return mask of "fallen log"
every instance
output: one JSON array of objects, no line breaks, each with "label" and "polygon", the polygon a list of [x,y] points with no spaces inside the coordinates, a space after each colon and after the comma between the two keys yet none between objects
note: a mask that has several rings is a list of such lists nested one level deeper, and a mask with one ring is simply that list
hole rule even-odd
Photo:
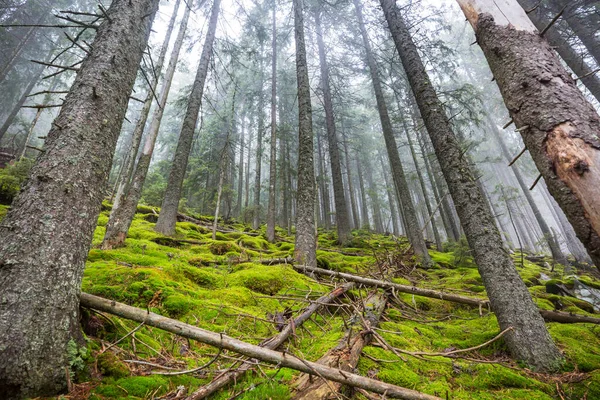
[{"label": "fallen log", "polygon": [[[190,216],[181,213],[177,213],[177,220],[181,222],[183,221],[192,223],[197,225],[211,230],[212,232],[213,227],[211,222],[208,222],[194,218]],[[259,236],[259,233],[251,232],[246,232],[234,230],[225,229],[221,228],[217,228],[216,232],[225,233],[240,233],[245,234],[251,236]]]},{"label": "fallen log", "polygon": [[[387,301],[387,296],[382,293],[373,293],[362,303],[362,309],[356,312],[353,319],[358,323],[358,327],[351,325],[345,335],[336,346],[319,359],[317,363],[349,372],[353,371],[356,367],[363,349],[372,339],[371,328],[377,326]],[[337,382],[333,383],[314,377],[310,374],[302,374],[295,383],[293,400],[326,400],[343,391],[343,385]],[[343,393],[344,397],[351,393]],[[361,318],[364,313],[365,317]]]},{"label": "fallen log", "polygon": [[[312,314],[341,295],[354,287],[354,283],[348,283],[335,289],[326,295],[321,297],[307,307],[298,317],[294,319],[288,324],[284,328],[279,334],[268,339],[259,345],[262,347],[275,350],[285,342],[294,331],[310,318]],[[250,363],[246,363],[238,368],[222,374],[213,379],[210,383],[199,388],[196,391],[186,398],[186,400],[197,400],[205,398],[235,381],[254,366]]]},{"label": "fallen log", "polygon": [[167,318],[151,312],[85,293],[80,293],[80,304],[85,307],[91,308],[145,324],[154,327],[219,348],[231,351],[281,367],[288,368],[320,376],[326,379],[380,394],[384,395],[389,398],[396,398],[410,400],[442,400],[438,397],[412,390],[322,365],[302,359],[288,353],[279,352],[232,338],[228,336],[199,328],[173,319]]},{"label": "fallen log", "polygon": [[476,298],[426,289],[368,278],[362,277],[355,275],[328,270],[320,268],[301,265],[293,265],[293,268],[300,272],[304,273],[308,272],[340,278],[349,281],[375,287],[395,290],[399,292],[412,294],[431,298],[444,300],[479,307],[488,307],[490,300]]},{"label": "fallen log", "polygon": [[587,316],[563,312],[544,310],[540,310],[540,313],[545,320],[549,322],[570,323],[587,323],[600,324],[600,318],[596,318]]}]

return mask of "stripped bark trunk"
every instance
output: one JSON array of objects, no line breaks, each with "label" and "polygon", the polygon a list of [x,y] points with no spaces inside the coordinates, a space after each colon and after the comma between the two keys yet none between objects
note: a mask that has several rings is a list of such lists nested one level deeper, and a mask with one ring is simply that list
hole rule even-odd
[{"label": "stripped bark trunk", "polygon": [[[127,153],[118,177],[117,189],[114,198],[111,214],[117,210],[120,206],[127,194],[143,135],[152,104],[155,98],[155,94],[159,81],[171,37],[174,27],[181,0],[177,0],[175,5],[159,55],[150,77],[148,90],[135,127],[128,145],[129,150]],[[112,224],[110,216],[108,224]],[[162,107],[158,103],[156,107]]]},{"label": "stripped bark trunk", "polygon": [[462,152],[441,102],[438,98],[407,27],[393,0],[380,0],[391,33],[422,116],[435,150],[470,246],[501,329],[514,328],[505,338],[512,356],[539,370],[552,371],[559,369],[563,357],[554,344],[527,288],[520,277],[507,250],[503,247],[501,237],[494,223],[490,209],[486,204],[481,191],[477,186],[468,161]]},{"label": "stripped bark trunk", "polygon": [[188,25],[191,8],[186,7],[180,26],[179,32],[174,45],[161,89],[159,103],[160,107],[156,107],[153,116],[150,127],[143,144],[142,151],[132,177],[127,195],[118,210],[112,210],[102,245],[103,250],[123,246],[130,226],[134,218],[138,202],[141,198],[144,184],[149,168],[165,109],[176,68]]},{"label": "stripped bark trunk", "polygon": [[[261,343],[260,346],[269,349],[275,350],[279,347],[306,321],[317,311],[324,306],[330,303],[355,286],[352,282],[338,287],[326,295],[319,298],[306,308],[299,316],[295,318],[283,328],[279,334],[268,339]],[[246,363],[236,369],[221,375],[213,380],[208,384],[201,387],[189,396],[186,400],[199,400],[207,397],[241,378],[246,372],[252,368],[252,363]]]},{"label": "stripped bark trunk", "polygon": [[[600,265],[600,152],[600,117],[578,89],[574,81],[554,54],[551,47],[537,32],[515,0],[511,0],[511,13],[516,16],[507,21],[502,9],[481,5],[476,1],[459,0],[460,4],[475,30],[478,42],[484,52],[509,112],[549,190],[565,213],[596,265]],[[529,24],[521,23],[525,19]]]},{"label": "stripped bark trunk", "polygon": [[167,235],[173,235],[175,231],[176,218],[185,174],[201,105],[205,82],[212,53],[221,0],[214,0],[207,32],[201,56],[196,75],[188,101],[187,108],[172,165],[166,190],[158,220],[154,228],[157,232]]},{"label": "stripped bark trunk", "polygon": [[329,68],[325,50],[320,14],[320,8],[314,12],[317,43],[320,63],[321,83],[322,88],[327,132],[328,144],[333,186],[335,209],[336,226],[338,235],[338,241],[342,246],[349,242],[352,238],[348,213],[347,201],[345,196],[343,182],[339,150],[339,146],[334,117],[334,112],[329,79]]},{"label": "stripped bark trunk", "polygon": [[277,45],[276,8],[276,3],[274,1],[272,15],[272,80],[271,103],[271,126],[270,149],[270,160],[269,193],[267,215],[266,237],[269,242],[275,242],[276,204],[276,190],[277,168],[277,100]]},{"label": "stripped bark trunk", "polygon": [[294,369],[306,373],[319,374],[327,379],[376,393],[384,394],[388,397],[410,400],[440,400],[440,398],[347,372],[325,366],[296,357],[288,353],[283,353],[241,341],[222,334],[209,331],[140,309],[85,293],[80,295],[81,305],[139,322],[144,322],[147,326],[151,326],[216,347],[231,351],[281,367]]},{"label": "stripped bark trunk", "polygon": [[55,120],[46,140],[46,149],[32,169],[28,180],[0,226],[0,327],[0,392],[7,399],[56,395],[66,390],[69,361],[68,342],[82,339],[78,319],[78,297],[85,263],[100,210],[111,162],[137,71],[159,0],[114,0],[106,13],[111,17],[101,24],[88,56],[83,62],[59,115]]},{"label": "stripped bark trunk", "polygon": [[296,64],[298,95],[299,124],[298,135],[298,170],[296,212],[296,233],[294,255],[295,260],[299,263],[316,266],[316,246],[317,238],[315,222],[315,188],[312,119],[312,111],[304,32],[304,23],[302,0],[293,0],[296,50]]},{"label": "stripped bark trunk", "polygon": [[[352,372],[357,367],[360,356],[364,347],[369,344],[372,338],[372,331],[378,324],[387,302],[387,296],[382,293],[375,292],[365,299],[360,310],[355,313],[351,320],[356,322],[351,324],[345,335],[334,348],[330,350],[317,361],[317,363],[345,371]],[[303,374],[293,383],[294,391],[293,400],[327,400],[341,393],[344,397],[351,398],[351,388],[345,387],[340,383],[332,383],[310,374]]]},{"label": "stripped bark trunk", "polygon": [[366,59],[370,72],[383,132],[383,134],[397,192],[403,209],[403,213],[407,236],[416,256],[417,256],[425,267],[431,266],[432,262],[427,249],[426,244],[419,225],[416,213],[399,155],[397,145],[380,81],[378,68],[374,58],[362,14],[362,8],[360,0],[353,0],[366,54]]}]

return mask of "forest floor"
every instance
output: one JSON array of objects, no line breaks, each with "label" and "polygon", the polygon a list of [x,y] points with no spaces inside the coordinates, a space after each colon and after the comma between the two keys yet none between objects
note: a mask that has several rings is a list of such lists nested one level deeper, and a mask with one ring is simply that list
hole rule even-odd
[{"label": "forest floor", "polygon": [[[208,228],[189,222],[178,222],[176,239],[165,238],[153,231],[156,210],[140,206],[124,248],[105,251],[99,249],[111,206],[106,204],[99,218],[83,281],[82,291],[145,309],[204,328],[256,344],[278,332],[272,316],[284,312],[296,316],[309,302],[331,291],[334,282],[330,279],[318,281],[297,272],[289,265],[262,265],[256,261],[292,256],[293,237],[278,229],[278,243],[270,244],[263,238],[264,231],[254,231],[242,224],[221,226],[226,232],[219,232],[214,241]],[[453,357],[395,354],[375,344],[365,347],[357,367],[360,374],[444,398],[457,399],[600,399],[600,327],[592,324],[570,324],[548,323],[550,333],[568,360],[559,375],[536,374],[510,360],[502,338],[476,350]],[[63,399],[146,399],[171,398],[182,385],[189,394],[235,362],[238,355],[224,351],[209,368],[195,373],[176,375],[163,374],[196,368],[214,358],[218,349],[159,330],[105,314],[83,310],[87,347],[72,349],[73,388]],[[399,283],[477,297],[485,297],[485,289],[465,243],[450,245],[445,253],[430,251],[436,267],[426,270],[415,267],[405,239],[356,231],[351,247],[336,248],[334,233],[319,232],[319,267],[371,277],[391,279]],[[407,294],[397,293],[389,300],[377,332],[390,346],[410,352],[444,352],[478,346],[494,338],[500,331],[494,315],[465,305]],[[286,345],[287,352],[315,361],[343,338],[350,315],[346,307],[327,307],[306,323]],[[261,364],[234,385],[218,392],[213,399],[289,399],[299,372]],[[570,285],[559,264],[552,273],[542,261],[535,264],[514,254],[517,267],[539,308],[553,310],[558,305],[565,311],[587,315],[594,311],[588,303],[547,293],[544,279],[554,279],[550,283]],[[348,305],[366,296],[371,288],[353,290],[337,302]],[[579,279],[589,285],[600,288],[600,281],[578,270]],[[7,208],[0,206],[0,220]],[[210,225],[210,218],[197,217]]]}]

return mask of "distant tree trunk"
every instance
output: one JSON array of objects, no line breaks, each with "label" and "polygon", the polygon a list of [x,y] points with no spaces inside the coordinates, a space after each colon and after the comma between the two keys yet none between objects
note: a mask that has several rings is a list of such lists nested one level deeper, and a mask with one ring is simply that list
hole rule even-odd
[{"label": "distant tree trunk", "polygon": [[396,236],[400,235],[400,230],[398,222],[397,212],[396,205],[396,197],[394,194],[394,190],[393,185],[390,184],[387,171],[388,171],[389,167],[385,165],[384,159],[381,151],[378,151],[378,156],[381,166],[383,174],[390,210],[392,225],[392,230],[394,235]]},{"label": "distant tree trunk", "polygon": [[14,201],[0,228],[0,283],[2,302],[0,310],[0,391],[5,399],[56,395],[66,391],[70,357],[68,343],[82,342],[78,316],[79,294],[85,263],[91,243],[120,129],[153,18],[158,6],[159,0],[114,0],[107,12],[109,16],[99,27],[89,55],[83,63],[46,140],[46,151],[39,157],[30,174],[30,178]]},{"label": "distant tree trunk", "polygon": [[[588,89],[593,96],[600,102],[600,74],[596,73],[592,73],[593,69],[582,59],[568,42],[560,33],[556,26],[553,26],[544,33],[549,42],[572,71],[579,77],[585,77],[580,80]],[[539,4],[538,0],[518,0],[519,4],[524,8],[528,10],[536,8],[528,14],[529,17],[537,29],[541,32],[549,23],[552,18],[545,18],[543,11],[544,7],[543,4]]]},{"label": "distant tree trunk", "polygon": [[272,15],[272,81],[271,104],[271,115],[270,160],[269,194],[267,216],[267,221],[266,236],[268,241],[275,242],[276,203],[276,188],[277,166],[277,99],[277,52],[276,3],[274,1]]},{"label": "distant tree trunk", "polygon": [[298,137],[298,170],[296,212],[296,232],[294,256],[296,262],[305,265],[316,266],[316,248],[317,238],[315,222],[315,188],[312,119],[312,111],[304,32],[304,25],[302,5],[302,0],[293,0],[296,50],[296,63],[298,94],[299,124]]},{"label": "distant tree trunk", "polygon": [[330,160],[334,195],[336,224],[338,236],[338,241],[341,245],[345,245],[352,237],[347,205],[344,190],[337,136],[334,118],[334,112],[329,79],[329,68],[326,56],[319,8],[314,12],[317,43],[320,63],[321,83],[323,92],[323,96],[326,124]]},{"label": "distant tree trunk", "polygon": [[355,160],[356,162],[357,176],[359,184],[360,201],[361,217],[361,223],[360,228],[370,230],[370,223],[368,210],[368,206],[365,187],[364,183],[362,167],[360,160],[360,155],[356,153]]},{"label": "distant tree trunk", "polygon": [[508,252],[504,249],[500,235],[494,224],[490,209],[486,205],[481,191],[477,186],[468,161],[463,155],[459,144],[453,132],[441,102],[438,98],[407,27],[393,0],[380,0],[388,25],[425,124],[431,139],[470,246],[501,329],[514,328],[505,336],[505,340],[512,355],[533,368],[544,371],[553,371],[558,369],[562,361],[562,356],[554,344],[531,296],[519,275]]},{"label": "distant tree trunk", "polygon": [[175,231],[176,220],[183,182],[187,166],[202,100],[203,91],[212,52],[221,0],[214,0],[211,13],[209,25],[196,75],[188,101],[187,108],[172,165],[166,190],[159,217],[154,229],[158,232],[167,235],[173,235]]},{"label": "distant tree trunk", "polygon": [[12,109],[10,113],[3,124],[0,128],[0,141],[11,126],[23,105],[24,105],[35,86],[39,83],[40,78],[43,72],[44,67],[37,67],[37,71],[29,82],[27,86],[18,101]]},{"label": "distant tree trunk", "polygon": [[127,233],[135,215],[137,205],[141,198],[144,184],[147,176],[166,105],[188,25],[191,8],[186,7],[183,17],[180,23],[180,29],[172,50],[168,67],[162,84],[159,101],[160,107],[155,108],[150,126],[144,142],[140,156],[132,176],[130,185],[124,199],[118,208],[113,208],[108,222],[106,226],[106,230],[102,245],[102,249],[110,249],[124,245]]},{"label": "distant tree trunk", "polygon": [[[39,28],[35,26],[28,28],[25,34],[14,48],[12,52],[8,57],[6,62],[0,69],[0,83],[4,82],[4,81],[8,75],[19,59],[19,57],[29,41],[37,30]],[[37,24],[41,24],[47,16],[47,14],[43,14],[37,21]]]},{"label": "distant tree trunk", "polygon": [[343,127],[343,119],[342,122],[342,137],[344,149],[344,153],[346,165],[346,172],[348,185],[348,189],[351,206],[353,222],[353,226],[357,229],[360,229],[360,224],[358,212],[358,208],[356,204],[355,192],[353,183],[353,179],[351,171],[351,165],[349,153],[348,148],[348,142],[345,131]]},{"label": "distant tree trunk", "polygon": [[[145,74],[149,76],[149,85],[147,93],[135,127],[130,140],[129,149],[126,155],[118,177],[117,189],[114,198],[111,214],[120,207],[120,205],[126,196],[131,179],[142,138],[150,110],[155,97],[155,92],[157,88],[173,30],[181,0],[177,0],[175,5],[160,52],[153,71]],[[162,107],[159,103],[156,107]]]},{"label": "distant tree trunk", "polygon": [[366,52],[367,63],[369,67],[385,142],[396,188],[401,203],[407,235],[414,252],[421,260],[425,267],[430,266],[432,262],[427,249],[426,244],[419,225],[416,213],[399,155],[398,150],[380,81],[377,65],[373,56],[370,43],[362,15],[362,7],[359,0],[353,0],[361,34]]},{"label": "distant tree trunk", "polygon": [[[251,152],[253,137],[253,130],[249,129],[248,146],[248,155],[246,165],[246,172],[245,187],[244,191],[245,193],[244,208],[247,210],[249,206],[250,194],[250,170],[251,156]],[[251,116],[251,121],[249,124],[249,128],[253,128],[252,127],[252,122],[253,118]],[[244,222],[248,222],[247,219],[247,214],[244,214]]]},{"label": "distant tree trunk", "polygon": [[240,218],[242,214],[242,210],[244,177],[245,177],[244,170],[244,159],[245,137],[245,130],[246,124],[245,120],[246,114],[246,109],[245,105],[242,105],[241,122],[240,145],[240,149],[238,167],[239,172],[238,175],[238,183],[236,209],[235,215]]},{"label": "distant tree trunk", "polygon": [[321,213],[323,227],[327,230],[331,229],[331,217],[330,196],[328,184],[328,172],[326,166],[325,157],[323,153],[323,146],[321,134],[319,130],[316,136],[317,138],[317,153],[318,161],[317,165],[318,169],[318,176],[317,178],[321,201]]},{"label": "distant tree trunk", "polygon": [[219,164],[219,170],[220,168],[219,176],[219,180],[217,188],[217,196],[212,229],[212,240],[216,240],[216,234],[217,230],[220,207],[221,199],[227,167],[227,154],[226,150],[227,144],[226,144],[222,151]]},{"label": "distant tree trunk", "polygon": [[[509,1],[511,14],[505,14],[507,10],[479,5],[479,0],[458,0],[476,32],[476,37],[487,59],[511,116],[523,138],[525,144],[552,194],[565,213],[596,265],[600,266],[600,153],[600,118],[594,109],[587,101],[545,40],[541,38],[516,0]],[[503,15],[509,15],[510,21]]]},{"label": "distant tree trunk", "polygon": [[261,218],[261,210],[260,195],[261,193],[262,175],[263,137],[265,127],[264,118],[264,94],[263,90],[264,82],[264,62],[263,58],[264,52],[264,43],[262,39],[260,41],[259,75],[257,92],[258,92],[257,112],[258,116],[257,141],[255,167],[254,200],[253,229],[259,229]]},{"label": "distant tree trunk", "polygon": [[383,233],[384,231],[383,223],[380,204],[377,186],[374,181],[373,176],[372,166],[368,164],[368,160],[365,160],[366,168],[365,167],[366,172],[365,173],[369,189],[368,191],[373,211],[373,219],[374,223],[375,231],[379,233]]}]

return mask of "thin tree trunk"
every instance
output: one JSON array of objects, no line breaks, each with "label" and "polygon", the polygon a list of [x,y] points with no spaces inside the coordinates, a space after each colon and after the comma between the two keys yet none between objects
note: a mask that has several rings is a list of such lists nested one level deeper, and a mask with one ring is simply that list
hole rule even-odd
[{"label": "thin tree trunk", "polygon": [[212,229],[212,240],[216,240],[216,236],[220,207],[221,199],[227,167],[226,156],[226,152],[227,142],[221,154],[219,180],[217,190],[217,196]]},{"label": "thin tree trunk", "polygon": [[360,29],[366,53],[367,63],[369,67],[385,142],[396,188],[401,203],[407,235],[414,252],[420,259],[425,267],[429,267],[432,263],[418,222],[416,213],[399,155],[398,150],[381,85],[377,65],[373,56],[370,43],[362,15],[362,7],[359,0],[353,0]]},{"label": "thin tree trunk", "polygon": [[[177,0],[175,4],[174,8],[160,52],[152,73],[145,74],[150,76],[150,80],[147,94],[129,143],[129,150],[126,155],[118,177],[117,191],[114,197],[113,206],[111,214],[117,210],[127,194],[133,173],[136,160],[144,131],[151,107],[155,97],[155,93],[157,88],[173,30],[181,0]],[[158,103],[156,107],[162,107]]]},{"label": "thin tree trunk", "polygon": [[246,124],[245,120],[246,114],[246,109],[245,104],[242,107],[241,122],[240,145],[240,150],[238,167],[239,171],[238,176],[238,181],[236,210],[235,214],[239,219],[242,214],[242,206],[243,196],[244,178],[245,177],[244,170],[244,159],[245,137],[245,130]]},{"label": "thin tree trunk", "polygon": [[357,176],[359,184],[360,201],[361,217],[361,224],[360,228],[370,230],[370,223],[369,219],[368,206],[365,187],[363,177],[362,165],[359,159],[360,155],[358,153],[355,158],[357,171]]},{"label": "thin tree trunk", "polygon": [[107,224],[102,246],[103,250],[123,246],[130,226],[135,215],[137,205],[141,198],[144,184],[148,172],[165,109],[187,28],[191,9],[186,7],[180,26],[179,32],[174,45],[161,89],[159,101],[160,107],[156,107],[153,116],[150,127],[143,144],[142,151],[132,176],[130,185],[126,196],[120,207],[111,211],[111,215]]},{"label": "thin tree trunk", "polygon": [[317,238],[314,213],[315,207],[315,187],[312,118],[312,111],[304,32],[304,24],[302,4],[302,0],[293,0],[296,50],[296,63],[298,94],[299,124],[298,137],[298,171],[296,211],[296,233],[294,255],[295,260],[300,263],[312,266],[316,266],[316,248]]},{"label": "thin tree trunk", "polygon": [[322,147],[320,130],[317,134],[317,156],[318,178],[317,178],[320,195],[320,208],[321,222],[326,230],[331,229],[331,218],[330,199],[327,182],[328,175],[326,170]]},{"label": "thin tree trunk", "polygon": [[166,190],[159,217],[154,229],[158,232],[167,235],[174,235],[176,220],[183,182],[186,171],[201,104],[204,87],[212,52],[221,0],[214,0],[211,12],[209,25],[196,75],[189,98],[187,108],[172,165]]},{"label": "thin tree trunk", "polygon": [[353,177],[351,171],[351,165],[349,153],[348,148],[348,141],[345,130],[343,127],[343,119],[342,122],[342,138],[343,142],[345,159],[346,163],[346,171],[348,186],[349,195],[351,206],[354,227],[359,230],[360,226],[360,223],[357,204],[356,203],[355,192],[353,182]]},{"label": "thin tree trunk", "polygon": [[378,156],[381,166],[382,170],[389,204],[392,223],[393,233],[396,237],[400,235],[400,230],[398,222],[397,212],[396,205],[396,197],[394,194],[394,189],[392,185],[390,185],[387,172],[388,168],[385,164],[382,152],[378,150]]},{"label": "thin tree trunk", "polygon": [[441,102],[438,98],[407,27],[393,0],[381,0],[381,4],[393,38],[425,124],[432,141],[468,241],[489,296],[491,304],[502,330],[513,327],[512,331],[505,336],[506,343],[513,356],[535,369],[546,371],[558,370],[562,361],[562,356],[554,344],[531,296],[516,269],[508,252],[504,249],[500,235],[494,224],[490,209],[486,204],[481,191],[477,186],[468,161],[462,154],[458,141],[453,132]]},{"label": "thin tree trunk", "polygon": [[518,128],[523,140],[552,195],[565,213],[596,265],[600,265],[600,141],[597,134],[600,130],[600,117],[578,89],[574,81],[554,54],[550,46],[537,32],[516,0],[510,0],[511,19],[507,21],[502,9],[484,7],[475,0],[459,0],[467,15],[476,32],[476,37],[487,59],[513,121]]},{"label": "thin tree trunk", "polygon": [[277,88],[277,46],[276,7],[276,3],[274,1],[272,15],[272,81],[271,104],[271,115],[270,160],[269,193],[267,216],[267,220],[266,237],[269,242],[275,242],[276,204],[276,189],[277,167]]},{"label": "thin tree trunk", "polygon": [[106,13],[110,16],[99,27],[89,55],[83,63],[46,140],[46,150],[37,160],[26,183],[0,226],[0,286],[2,290],[2,306],[0,312],[0,392],[7,399],[56,395],[66,391],[69,362],[69,342],[82,341],[78,317],[79,295],[85,262],[91,243],[119,133],[142,54],[159,0],[114,0]]},{"label": "thin tree trunk", "polygon": [[262,39],[260,43],[259,64],[258,97],[257,110],[258,117],[257,140],[255,167],[254,200],[253,229],[258,229],[260,225],[261,209],[260,197],[262,180],[261,181],[262,169],[263,142],[264,124],[264,94],[263,90],[264,82],[264,62],[263,58],[264,52],[264,44]]},{"label": "thin tree trunk", "polygon": [[383,234],[384,230],[382,218],[377,187],[373,178],[372,166],[365,160],[366,165],[365,172],[366,177],[369,188],[368,192],[372,207],[373,211],[373,216],[375,231]]},{"label": "thin tree trunk", "polygon": [[[16,47],[14,47],[13,51],[9,56],[6,62],[0,69],[0,83],[4,82],[10,72],[17,62],[21,53],[38,28],[37,26],[32,26],[34,27],[29,27],[27,31],[23,37],[19,42]],[[38,19],[37,24],[41,24],[44,20],[48,14],[44,14]]]},{"label": "thin tree trunk", "polygon": [[336,129],[334,118],[334,112],[329,79],[329,68],[326,56],[319,8],[314,13],[317,42],[320,64],[321,82],[323,94],[327,134],[333,186],[335,206],[335,214],[338,237],[338,241],[341,245],[345,245],[352,238],[348,213],[347,201],[345,197],[338,144]]}]

